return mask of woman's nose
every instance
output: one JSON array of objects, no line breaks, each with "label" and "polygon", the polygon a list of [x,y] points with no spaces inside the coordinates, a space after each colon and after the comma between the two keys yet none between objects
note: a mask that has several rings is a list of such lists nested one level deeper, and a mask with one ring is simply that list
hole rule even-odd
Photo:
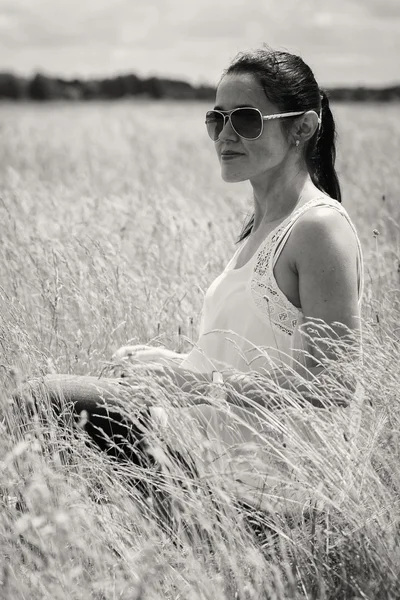
[{"label": "woman's nose", "polygon": [[232,140],[237,140],[238,136],[232,127],[230,119],[226,119],[225,122],[224,127],[223,127],[221,132],[219,135],[219,140],[225,141]]}]

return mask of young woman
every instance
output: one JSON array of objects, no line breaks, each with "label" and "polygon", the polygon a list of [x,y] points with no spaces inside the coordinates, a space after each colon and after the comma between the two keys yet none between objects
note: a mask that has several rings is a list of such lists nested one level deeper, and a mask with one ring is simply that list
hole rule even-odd
[{"label": "young woman", "polygon": [[[224,73],[218,85],[215,108],[206,113],[206,126],[220,163],[222,178],[228,182],[249,181],[253,189],[254,213],[241,233],[238,248],[224,270],[210,286],[205,296],[199,341],[186,357],[161,348],[122,347],[114,356],[134,369],[145,370],[151,382],[164,386],[172,381],[184,391],[189,412],[205,436],[215,443],[215,462],[221,461],[220,470],[226,469],[230,451],[242,442],[254,441],[264,426],[262,414],[286,401],[285,391],[294,390],[299,402],[299,408],[346,402],[355,389],[350,380],[343,382],[343,392],[338,398],[326,396],[321,386],[325,371],[339,356],[338,348],[347,352],[346,356],[357,357],[360,328],[360,305],[363,283],[363,266],[361,248],[354,226],[342,205],[340,189],[335,169],[335,125],[326,94],[320,89],[311,70],[301,58],[289,53],[263,48],[238,55]],[[122,416],[115,404],[134,402],[141,394],[142,384],[137,386],[128,379],[104,379],[50,376],[44,382],[54,401],[62,395],[72,402],[76,413],[86,410],[86,429],[99,446],[121,457],[137,461],[137,456],[130,449],[139,429]],[[245,501],[259,503],[260,490],[268,479],[269,473],[253,472],[252,460],[246,459],[235,479],[246,486]],[[149,429],[157,421],[168,427],[169,409],[151,408],[146,425]],[[224,405],[217,406],[211,399],[217,392]],[[152,406],[150,397],[147,402],[138,401],[139,405]]]}]

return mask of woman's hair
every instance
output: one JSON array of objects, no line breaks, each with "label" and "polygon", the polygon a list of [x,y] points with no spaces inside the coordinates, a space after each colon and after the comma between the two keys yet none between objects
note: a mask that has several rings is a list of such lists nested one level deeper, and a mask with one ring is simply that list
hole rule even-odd
[{"label": "woman's hair", "polygon": [[[336,152],[335,145],[335,124],[326,92],[320,89],[310,68],[299,56],[286,52],[273,50],[266,46],[259,49],[238,54],[228,68],[224,71],[223,75],[244,73],[253,75],[259,80],[268,99],[282,112],[289,112],[314,110],[321,115],[321,124],[307,144],[305,151],[305,159],[311,179],[319,189],[341,203],[341,191],[335,167]],[[240,235],[239,242],[250,234],[254,221],[254,214],[245,225]],[[291,119],[282,120],[282,127],[290,128]]]}]

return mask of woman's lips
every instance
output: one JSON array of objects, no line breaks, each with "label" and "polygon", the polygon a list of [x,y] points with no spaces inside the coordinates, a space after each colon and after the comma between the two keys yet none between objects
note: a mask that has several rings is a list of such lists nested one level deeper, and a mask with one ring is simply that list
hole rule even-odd
[{"label": "woman's lips", "polygon": [[226,160],[230,160],[244,155],[241,153],[228,152],[226,153],[221,153],[221,159]]}]

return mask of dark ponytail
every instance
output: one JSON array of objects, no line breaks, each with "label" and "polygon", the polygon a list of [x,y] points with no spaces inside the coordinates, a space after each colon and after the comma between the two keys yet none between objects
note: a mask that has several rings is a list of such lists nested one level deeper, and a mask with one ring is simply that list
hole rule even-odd
[{"label": "dark ponytail", "polygon": [[334,119],[330,108],[328,96],[324,90],[320,90],[321,108],[321,124],[315,135],[309,142],[306,151],[305,158],[312,181],[317,187],[339,202],[341,202],[341,192],[339,182],[335,168],[336,152],[335,142],[336,138],[336,131]]},{"label": "dark ponytail", "polygon": [[[241,53],[235,58],[224,74],[232,74],[249,73],[255,76],[262,86],[267,97],[281,112],[302,111],[314,110],[317,114],[321,114],[321,125],[306,146],[304,158],[311,178],[315,186],[334,199],[341,203],[341,191],[335,167],[336,152],[335,145],[335,122],[329,104],[329,100],[325,92],[321,91],[310,68],[299,56],[286,52],[276,51],[266,46],[253,51]],[[250,234],[254,221],[254,214],[244,226],[239,238],[239,242]],[[293,119],[285,119],[282,123],[283,127],[290,129]]]}]

